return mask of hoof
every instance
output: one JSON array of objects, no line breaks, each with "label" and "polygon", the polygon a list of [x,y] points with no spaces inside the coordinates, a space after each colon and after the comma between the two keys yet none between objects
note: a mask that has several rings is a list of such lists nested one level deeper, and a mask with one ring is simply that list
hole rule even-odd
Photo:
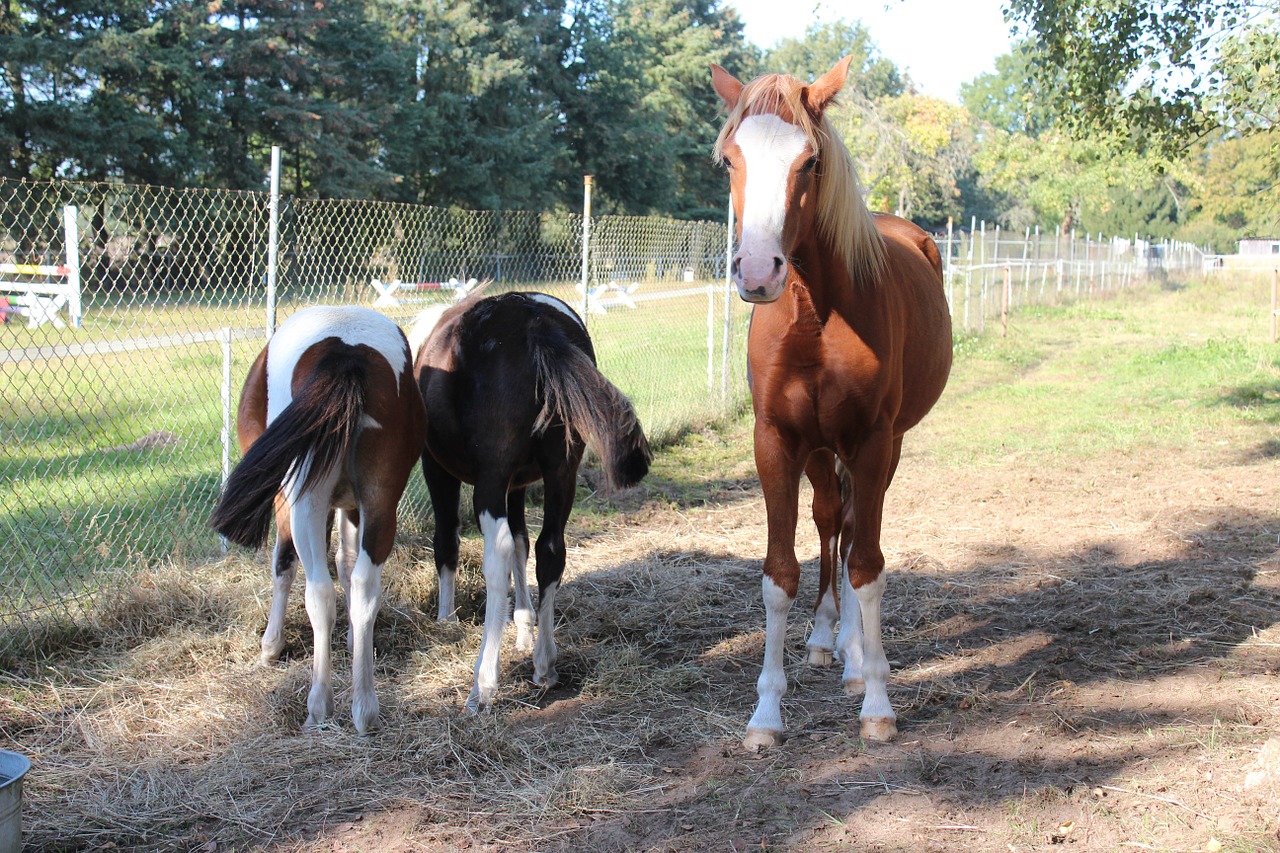
[{"label": "hoof", "polygon": [[807,665],[817,667],[828,667],[834,664],[833,650],[815,646],[807,646]]},{"label": "hoof", "polygon": [[865,683],[863,678],[858,677],[844,679],[843,684],[844,691],[847,695],[856,696],[863,694],[865,690]]},{"label": "hoof", "polygon": [[491,710],[492,704],[492,697],[485,699],[481,699],[474,691],[468,698],[464,706],[464,713],[468,716],[479,716],[487,713]]},{"label": "hoof", "polygon": [[890,742],[897,736],[896,720],[892,717],[865,717],[860,720],[861,737],[866,740],[878,742]]},{"label": "hoof", "polygon": [[783,732],[765,729],[749,728],[742,744],[748,752],[757,752],[774,747],[781,746]]},{"label": "hoof", "polygon": [[534,684],[540,688],[545,690],[553,687],[558,684],[558,673],[556,669],[552,668],[548,673],[542,674],[535,673],[533,679]]}]

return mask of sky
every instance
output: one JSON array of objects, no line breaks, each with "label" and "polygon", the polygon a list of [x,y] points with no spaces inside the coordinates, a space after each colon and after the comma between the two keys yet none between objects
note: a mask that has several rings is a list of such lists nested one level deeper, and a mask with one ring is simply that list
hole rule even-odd
[{"label": "sky", "polygon": [[865,0],[855,3],[845,0],[725,0],[725,5],[735,7],[744,21],[746,38],[761,47],[770,47],[782,38],[799,38],[810,24],[842,20],[861,20],[882,55],[908,73],[923,93],[958,103],[958,87],[980,74],[994,70],[995,57],[1010,50],[1009,25],[1004,21],[1000,0]]}]

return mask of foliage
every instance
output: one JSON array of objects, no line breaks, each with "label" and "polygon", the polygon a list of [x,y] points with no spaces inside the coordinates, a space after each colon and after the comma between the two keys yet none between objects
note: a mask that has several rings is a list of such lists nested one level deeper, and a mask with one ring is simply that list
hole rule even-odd
[{"label": "foliage", "polygon": [[809,83],[833,67],[843,57],[852,55],[851,75],[843,95],[846,100],[852,97],[870,101],[883,97],[901,95],[906,89],[906,79],[894,63],[880,55],[867,28],[858,22],[837,21],[810,25],[800,39],[783,39],[766,54],[764,65],[769,71],[789,74]]},{"label": "foliage", "polygon": [[753,70],[758,60],[743,42],[741,22],[732,8],[718,9],[710,0],[594,0],[581,8],[574,26],[577,60],[572,67],[576,83],[564,101],[567,131],[579,156],[576,164],[599,179],[602,210],[633,213],[666,212],[680,217],[716,219],[723,217],[724,180],[708,156],[718,130],[719,101],[709,85],[708,68],[712,63]]},{"label": "foliage", "polygon": [[[1219,121],[1238,123],[1238,108],[1249,99],[1232,98],[1215,104],[1228,110],[1216,115],[1210,111],[1225,68],[1215,64],[1226,35],[1268,18],[1275,10],[1274,0],[1008,0],[1006,16],[1033,36],[1026,43],[1033,60],[1030,67],[1043,92],[1048,109],[1065,128],[1080,136],[1106,128],[1124,133],[1135,147],[1177,150]],[[1258,92],[1253,108],[1273,109],[1280,94],[1274,89]]]},{"label": "foliage", "polygon": [[871,110],[854,108],[836,112],[836,119],[846,126],[846,142],[861,166],[871,206],[934,225],[942,225],[947,218],[961,216],[959,181],[969,164],[973,148],[972,119],[965,108],[931,97],[908,93],[880,99]]},{"label": "foliage", "polygon": [[975,118],[1009,133],[1022,133],[1033,136],[1053,123],[1041,99],[1041,91],[1033,74],[1031,54],[1025,42],[1020,42],[1008,53],[995,57],[995,71],[981,74],[973,80],[960,86],[960,101]]},{"label": "foliage", "polygon": [[1240,236],[1250,235],[1269,236],[1280,232],[1280,128],[1244,137],[1234,136],[1213,141],[1204,147],[1198,158],[1202,177],[1193,201],[1200,214],[1210,221],[1230,228]]}]

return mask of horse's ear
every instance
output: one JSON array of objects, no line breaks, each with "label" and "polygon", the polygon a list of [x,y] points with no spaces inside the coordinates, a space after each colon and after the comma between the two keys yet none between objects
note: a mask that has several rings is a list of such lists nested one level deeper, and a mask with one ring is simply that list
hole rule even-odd
[{"label": "horse's ear", "polygon": [[849,55],[838,61],[832,69],[820,77],[810,85],[802,89],[801,98],[805,106],[815,117],[820,116],[844,86],[847,79],[853,56]]},{"label": "horse's ear", "polygon": [[711,64],[711,68],[713,86],[725,104],[728,110],[732,111],[736,106],[743,90],[744,84],[719,65]]}]

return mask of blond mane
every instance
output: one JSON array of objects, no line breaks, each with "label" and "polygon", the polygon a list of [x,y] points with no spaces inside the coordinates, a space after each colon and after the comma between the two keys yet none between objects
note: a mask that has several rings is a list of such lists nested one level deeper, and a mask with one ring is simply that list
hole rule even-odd
[{"label": "blond mane", "polygon": [[803,132],[819,157],[821,172],[817,217],[817,229],[843,262],[855,283],[871,284],[879,280],[885,265],[885,249],[883,240],[875,226],[874,217],[866,206],[851,155],[830,120],[824,115],[816,122],[801,100],[803,83],[790,75],[770,74],[756,78],[746,85],[721,130],[713,148],[713,155],[716,160],[722,159],[724,145],[747,116],[774,114],[792,122]]}]

